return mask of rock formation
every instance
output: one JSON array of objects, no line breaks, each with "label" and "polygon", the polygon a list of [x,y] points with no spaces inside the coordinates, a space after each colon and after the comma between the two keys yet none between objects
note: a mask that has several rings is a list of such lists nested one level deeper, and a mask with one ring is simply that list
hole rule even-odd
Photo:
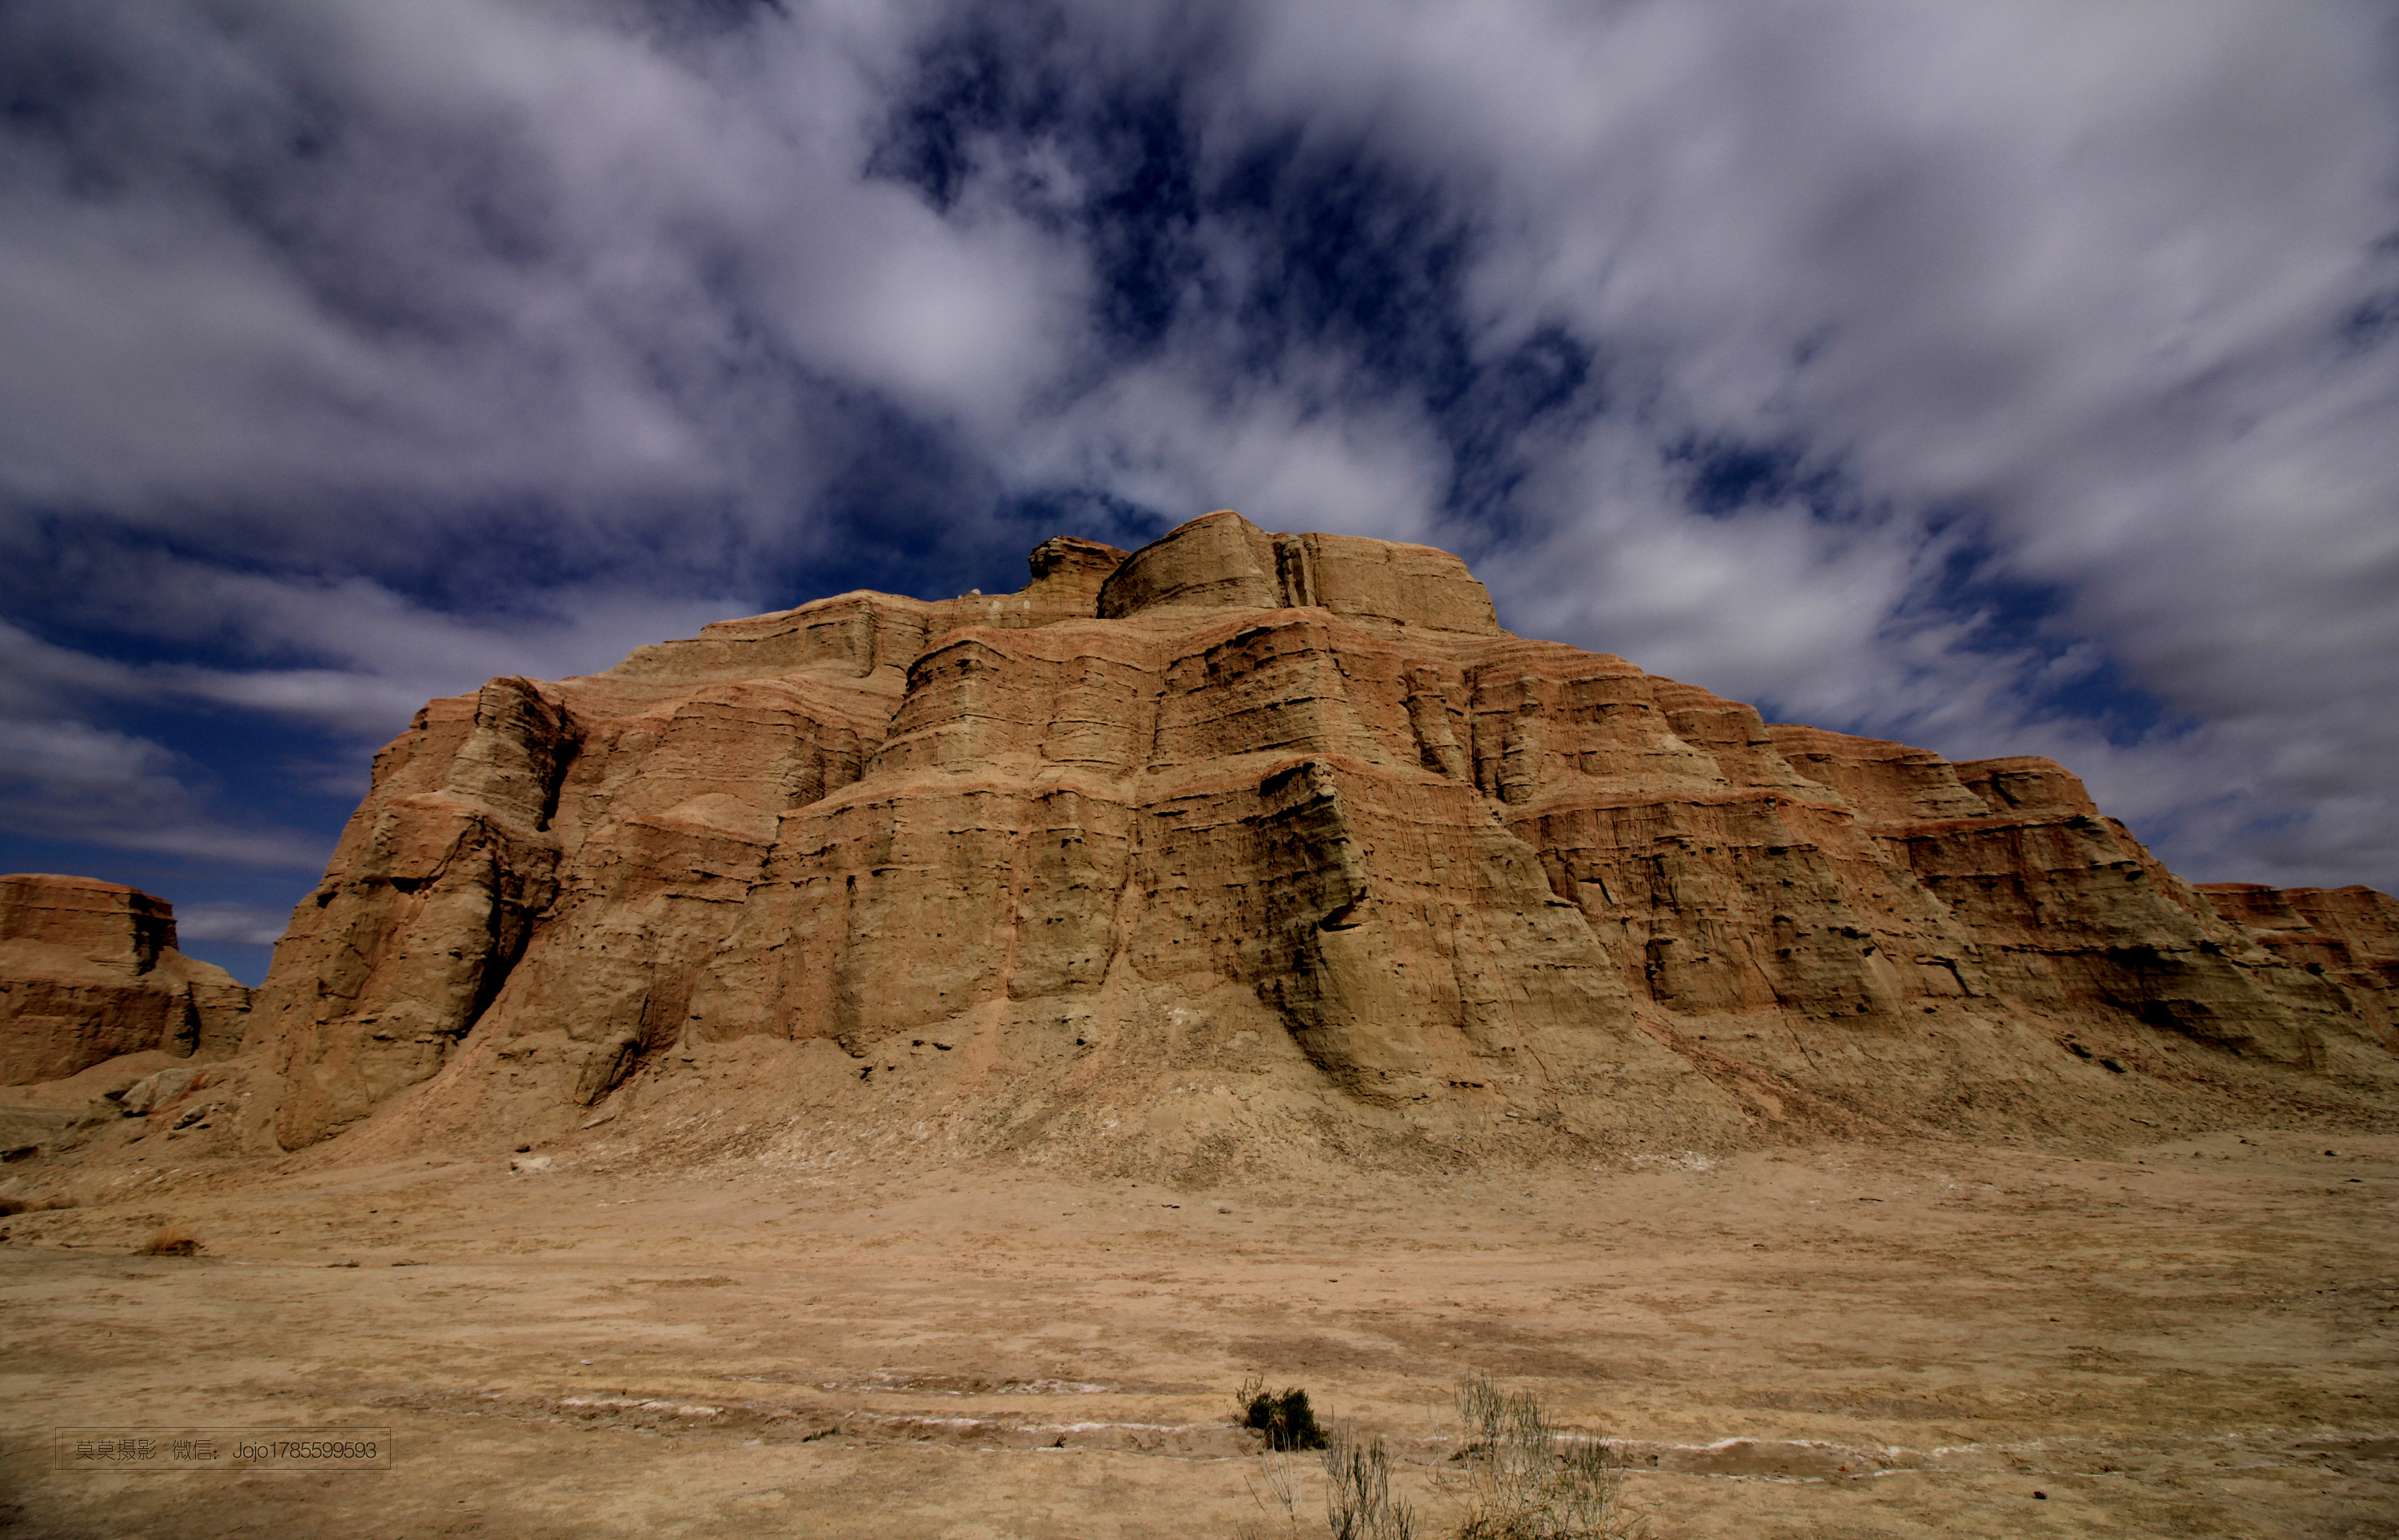
[{"label": "rock formation", "polygon": [[20,874],[0,876],[0,1086],[62,1079],[111,1058],[153,1050],[207,1060],[229,1056],[242,1041],[251,993],[220,967],[177,952],[175,925],[169,903],[131,887],[73,876]]},{"label": "rock formation", "polygon": [[1736,1141],[1764,1126],[2072,1128],[2204,1092],[2383,1103],[2391,1080],[2392,899],[2362,890],[2251,902],[2184,885],[2048,760],[1948,761],[1896,744],[1762,722],[1755,709],[1602,655],[1508,634],[1462,562],[1430,548],[1323,534],[1274,535],[1227,511],[1193,520],[1135,554],[1069,538],[1038,547],[1023,591],[941,601],[852,592],[640,650],[607,673],[552,683],[511,677],[427,707],[376,762],[373,790],[278,949],[249,1033],[277,1146],[292,1150],[368,1123],[396,1138],[541,1138],[646,1105],[698,1124],[725,1114],[729,1074],[762,1128],[816,1121],[829,1147],[868,1127],[1105,1161],[1134,1141],[1200,1166],[1245,1141],[1296,1136],[1432,1152],[1507,1141],[1607,1150]]}]

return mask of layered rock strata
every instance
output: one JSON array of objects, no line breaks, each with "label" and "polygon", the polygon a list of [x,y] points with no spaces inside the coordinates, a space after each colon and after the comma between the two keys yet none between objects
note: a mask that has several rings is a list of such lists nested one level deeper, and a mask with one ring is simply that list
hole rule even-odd
[{"label": "layered rock strata", "polygon": [[278,952],[249,1042],[276,1082],[274,1139],[293,1149],[405,1105],[407,1128],[495,1138],[571,1128],[739,1057],[760,1107],[970,1125],[984,1146],[1111,1147],[1135,1133],[1185,1149],[1355,1120],[1376,1138],[1443,1148],[1515,1136],[1609,1148],[1729,1141],[1765,1123],[2043,1127],[2241,1073],[2379,1087],[2393,1061],[2344,964],[2321,967],[2171,875],[2051,761],[1952,763],[1901,745],[1762,722],[1754,709],[1603,655],[1508,634],[1464,564],[1437,549],[1337,536],[1270,534],[1228,511],[1196,520],[1133,555],[1085,541],[1046,542],[1021,593],[936,601],[854,592],[640,650],[608,673],[552,683],[513,677],[429,706],[377,760],[373,790]]},{"label": "layered rock strata", "polygon": [[242,1042],[251,993],[222,968],[178,952],[171,905],[131,887],[79,877],[42,874],[0,875],[0,1086],[62,1079],[114,1057],[155,1050],[203,1060],[228,1057]]},{"label": "layered rock strata", "polygon": [[2246,929],[2280,958],[2339,990],[2351,1011],[2375,1030],[2385,1046],[2399,1053],[2399,899],[2367,887],[2276,889],[2260,884],[2200,884],[2198,889],[2222,917]]}]

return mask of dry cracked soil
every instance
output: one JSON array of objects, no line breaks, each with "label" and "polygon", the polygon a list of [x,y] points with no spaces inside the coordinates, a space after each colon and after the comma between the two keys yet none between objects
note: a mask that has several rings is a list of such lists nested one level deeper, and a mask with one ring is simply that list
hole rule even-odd
[{"label": "dry cracked soil", "polygon": [[[1659,1537],[2399,1536],[2398,1138],[2247,1129],[2103,1152],[1908,1141],[1648,1160],[1633,1169],[1441,1179],[1332,1175],[1308,1188],[1180,1190],[1014,1168],[777,1168],[752,1155],[673,1170],[595,1158],[516,1175],[500,1160],[441,1159],[307,1173],[163,1171],[94,1179],[77,1208],[12,1216],[0,1252],[0,1527],[12,1540],[255,1535],[1188,1537],[1267,1531],[1259,1452],[1229,1419],[1236,1385],[1254,1371],[1389,1441],[1429,1534],[1455,1509],[1453,1382],[1471,1371],[1538,1394],[1556,1420],[1615,1441],[1628,1501]],[[386,1429],[387,1470],[150,1469],[79,1459],[59,1428]],[[205,1244],[193,1258],[135,1254],[160,1223],[183,1223]]]}]

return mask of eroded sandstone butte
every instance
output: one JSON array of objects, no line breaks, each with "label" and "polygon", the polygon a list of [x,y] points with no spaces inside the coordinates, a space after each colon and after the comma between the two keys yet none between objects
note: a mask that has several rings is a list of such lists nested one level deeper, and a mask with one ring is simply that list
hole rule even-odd
[{"label": "eroded sandstone butte", "polygon": [[376,762],[373,789],[278,951],[249,1035],[275,1143],[291,1150],[352,1128],[370,1141],[542,1138],[627,1113],[850,1139],[941,1137],[986,1148],[1161,1149],[1187,1164],[1284,1136],[1447,1150],[1497,1140],[1617,1150],[1728,1141],[1766,1125],[2070,1129],[2230,1096],[2381,1108],[2393,1081],[2392,901],[2376,894],[2300,927],[2175,879],[2056,763],[2030,757],[1957,763],[1901,745],[1762,722],[1755,709],[1604,655],[1506,633],[1465,565],[1436,549],[1340,536],[1271,534],[1222,511],[1131,554],[1074,538],[1044,543],[1021,593],[936,601],[853,592],[642,649],[605,674],[552,682],[512,677],[428,706]]},{"label": "eroded sandstone butte", "polygon": [[220,967],[179,953],[171,905],[131,887],[73,875],[17,874],[0,876],[0,1086],[58,1080],[117,1056],[156,1050],[210,1060],[231,1055],[242,1043],[251,992]]}]

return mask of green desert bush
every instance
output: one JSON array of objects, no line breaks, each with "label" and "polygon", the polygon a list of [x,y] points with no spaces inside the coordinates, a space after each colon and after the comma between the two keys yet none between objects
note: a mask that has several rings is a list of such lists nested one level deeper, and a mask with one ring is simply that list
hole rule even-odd
[{"label": "green desert bush", "polygon": [[1317,1421],[1305,1389],[1288,1388],[1279,1394],[1267,1392],[1263,1376],[1253,1376],[1239,1391],[1240,1425],[1265,1431],[1271,1451],[1319,1450],[1327,1447],[1328,1439]]}]

